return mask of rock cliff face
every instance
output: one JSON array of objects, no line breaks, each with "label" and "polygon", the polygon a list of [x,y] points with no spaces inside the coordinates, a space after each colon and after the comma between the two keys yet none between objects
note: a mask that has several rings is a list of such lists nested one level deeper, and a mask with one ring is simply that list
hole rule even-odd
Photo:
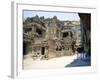
[{"label": "rock cliff face", "polygon": [[[59,56],[68,55],[72,55],[72,53],[76,53],[74,51],[77,38],[76,33],[77,31],[75,27],[80,27],[79,21],[62,21],[58,20],[56,16],[55,16],[52,18],[47,18],[35,16],[36,17],[27,18],[23,23],[23,54],[30,54],[28,53],[35,55],[33,56],[42,55],[46,58],[50,58]],[[80,34],[79,32],[78,34]],[[78,39],[80,39],[79,37]]]},{"label": "rock cliff face", "polygon": [[81,20],[81,24],[82,34],[82,45],[84,49],[85,52],[89,55],[91,55],[91,14],[87,13],[89,14],[85,13],[87,14],[83,13],[80,13],[79,15]]}]

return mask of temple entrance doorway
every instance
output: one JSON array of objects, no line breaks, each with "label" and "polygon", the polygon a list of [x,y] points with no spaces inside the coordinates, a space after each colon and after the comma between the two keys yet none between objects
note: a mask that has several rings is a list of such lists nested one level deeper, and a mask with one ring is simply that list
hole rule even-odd
[{"label": "temple entrance doorway", "polygon": [[45,47],[42,47],[41,52],[42,55],[46,54],[45,53]]}]

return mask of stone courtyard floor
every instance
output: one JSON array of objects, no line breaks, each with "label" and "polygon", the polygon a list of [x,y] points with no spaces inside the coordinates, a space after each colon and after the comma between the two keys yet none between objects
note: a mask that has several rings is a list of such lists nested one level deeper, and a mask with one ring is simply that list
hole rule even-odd
[{"label": "stone courtyard floor", "polygon": [[72,56],[65,56],[54,58],[47,60],[41,60],[41,57],[39,57],[35,60],[34,60],[30,57],[24,59],[23,63],[23,67],[25,70],[34,69],[59,69],[69,67],[85,66],[90,66],[90,59],[86,59],[82,60],[84,59],[79,59],[76,54]]}]

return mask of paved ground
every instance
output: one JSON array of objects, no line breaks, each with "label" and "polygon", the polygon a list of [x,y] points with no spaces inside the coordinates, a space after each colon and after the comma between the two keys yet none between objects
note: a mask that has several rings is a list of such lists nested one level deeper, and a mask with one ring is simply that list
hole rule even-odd
[{"label": "paved ground", "polygon": [[86,59],[83,60],[78,58],[77,55],[72,55],[74,56],[67,56],[59,57],[47,60],[41,60],[41,57],[39,57],[35,60],[34,60],[30,57],[24,59],[24,68],[25,70],[30,69],[56,69],[59,68],[57,69],[61,68],[59,69],[68,67],[81,66],[86,66],[90,65],[90,60],[89,59],[85,60]]}]

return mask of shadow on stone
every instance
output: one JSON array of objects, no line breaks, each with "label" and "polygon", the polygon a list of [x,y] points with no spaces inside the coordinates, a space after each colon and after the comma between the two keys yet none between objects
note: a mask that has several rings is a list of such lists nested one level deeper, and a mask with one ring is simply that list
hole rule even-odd
[{"label": "shadow on stone", "polygon": [[87,66],[91,66],[91,58],[89,57],[85,59],[76,59],[71,63],[70,64],[65,66],[66,67],[78,67]]}]

